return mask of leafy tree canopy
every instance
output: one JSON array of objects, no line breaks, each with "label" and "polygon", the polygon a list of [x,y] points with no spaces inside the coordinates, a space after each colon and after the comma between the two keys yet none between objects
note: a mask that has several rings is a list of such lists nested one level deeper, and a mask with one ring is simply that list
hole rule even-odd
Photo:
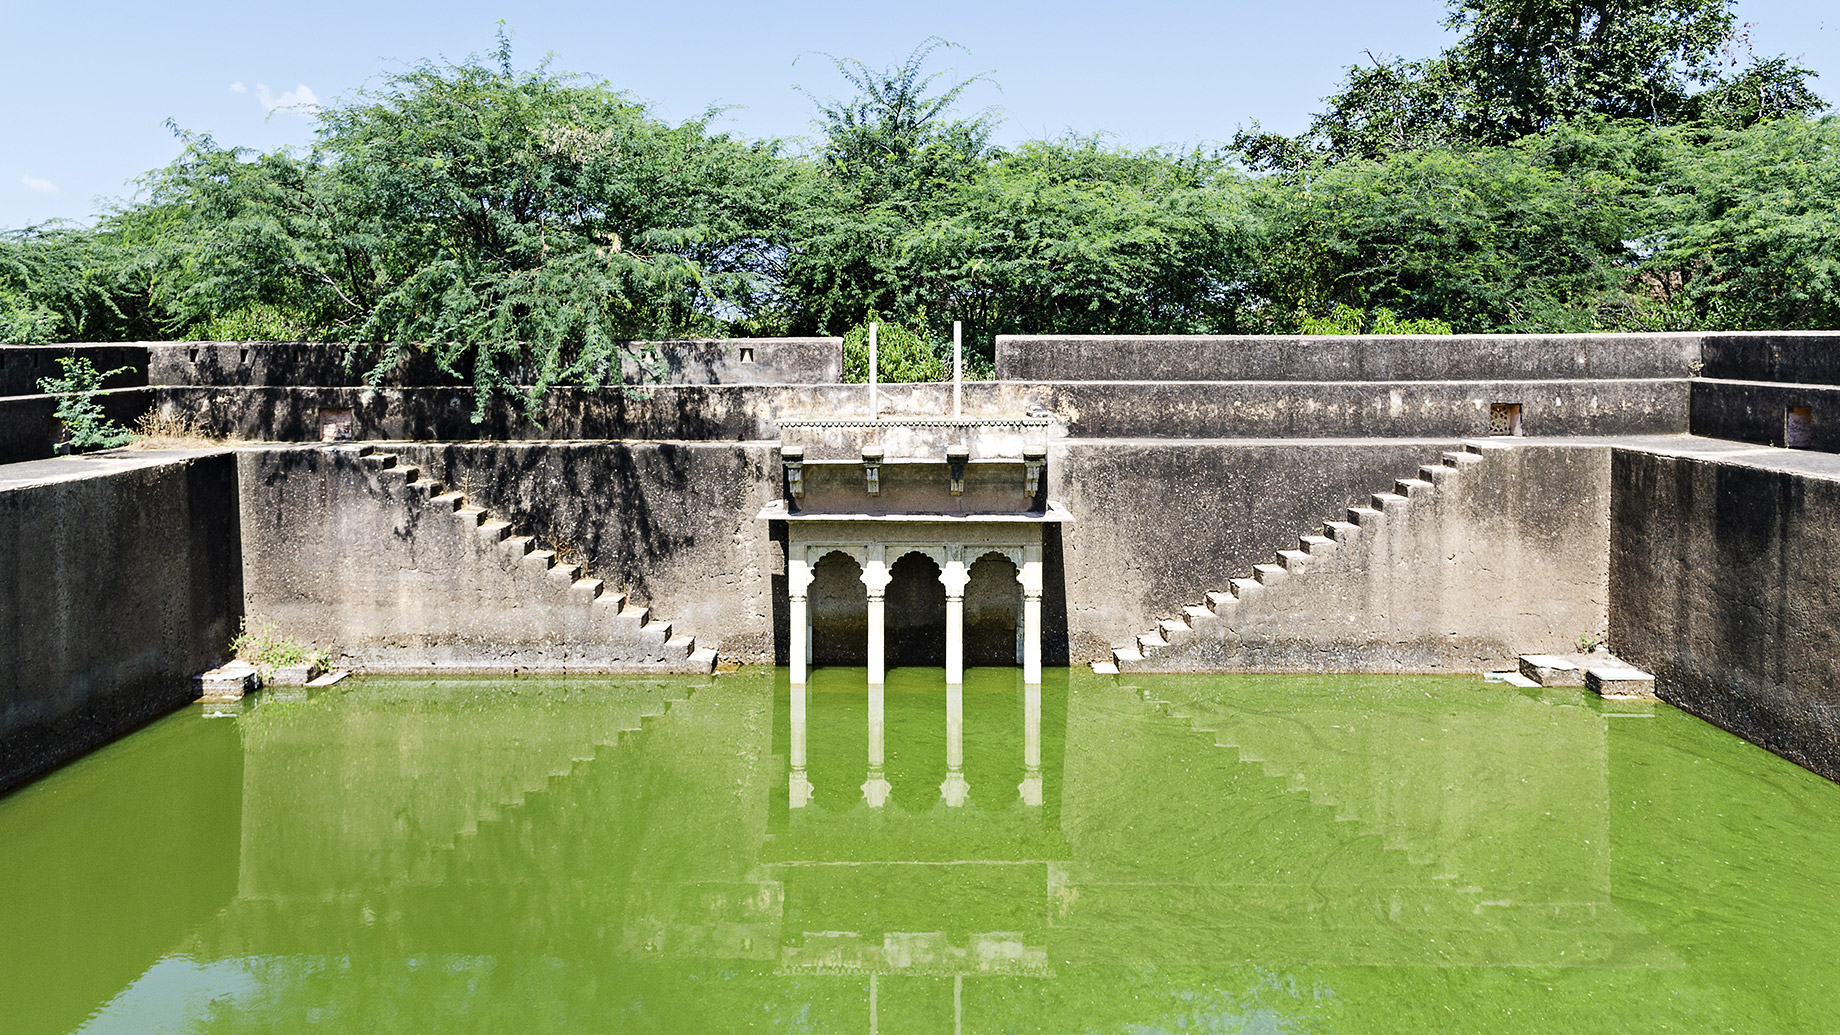
[{"label": "leafy tree canopy", "polygon": [[1782,56],[1759,58],[1752,53],[1747,29],[1736,22],[1732,0],[1449,0],[1446,26],[1461,33],[1455,45],[1433,58],[1414,61],[1376,59],[1348,68],[1342,86],[1304,134],[1294,139],[1264,132],[1256,123],[1236,136],[1232,148],[1254,169],[1295,170],[1312,163],[1381,157],[1403,151],[1467,144],[1504,145],[1579,118],[1632,119],[1658,127],[1698,122],[1737,129],[1772,119],[1815,114],[1827,106],[1808,84],[1815,74]]},{"label": "leafy tree canopy", "polygon": [[321,111],[312,147],[259,154],[180,132],[180,155],[90,228],[53,224],[0,234],[0,335],[12,341],[131,340],[172,337],[352,342],[352,363],[381,381],[412,348],[476,385],[476,417],[495,396],[643,378],[653,360],[633,339],[709,335],[844,334],[850,374],[864,378],[865,323],[883,323],[884,377],[942,377],[952,322],[964,323],[970,371],[989,371],[994,335],[1006,333],[1374,333],[1840,327],[1840,232],[1830,200],[1840,194],[1840,123],[1821,116],[1808,71],[1783,58],[1753,59],[1725,0],[1450,0],[1459,40],[1442,55],[1414,61],[1368,57],[1301,138],[1249,132],[1223,150],[1121,147],[1094,135],[994,146],[995,115],[958,113],[967,84],[930,67],[961,48],[930,38],[892,67],[831,58],[849,97],[819,98],[809,147],[737,139],[713,129],[714,114],[670,125],[606,82],[514,66],[506,36],[488,57],[417,65]]}]

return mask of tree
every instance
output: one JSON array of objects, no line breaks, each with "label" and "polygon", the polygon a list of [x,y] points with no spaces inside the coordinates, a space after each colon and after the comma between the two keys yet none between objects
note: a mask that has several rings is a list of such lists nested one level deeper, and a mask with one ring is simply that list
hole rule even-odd
[{"label": "tree", "polygon": [[1444,25],[1462,34],[1456,43],[1437,57],[1416,61],[1370,59],[1370,65],[1353,65],[1306,132],[1293,140],[1254,128],[1237,134],[1231,147],[1252,169],[1295,170],[1310,164],[1373,158],[1424,148],[1505,144],[1577,119],[1632,119],[1658,127],[1701,121],[1733,126],[1818,113],[1826,104],[1808,85],[1815,73],[1781,57],[1754,59],[1740,72],[1734,54],[1749,50],[1748,31],[1735,23],[1732,0],[1447,0],[1450,11]]},{"label": "tree", "polygon": [[508,38],[501,32],[493,62],[423,63],[348,103],[325,108],[312,153],[253,155],[189,135],[180,159],[148,180],[148,200],[123,217],[123,225],[150,228],[155,258],[176,272],[172,309],[191,327],[268,310],[312,335],[355,342],[373,377],[386,375],[410,349],[431,350],[440,368],[473,381],[478,420],[491,396],[521,386],[532,406],[552,383],[599,385],[651,372],[656,358],[631,346],[630,339],[717,332],[770,306],[791,207],[798,206],[802,179],[771,142],[749,144],[708,132],[707,118],[669,127],[603,83],[512,67]]},{"label": "tree", "polygon": [[982,344],[998,333],[1188,333],[1236,329],[1258,241],[1246,182],[1220,158],[1197,153],[1108,149],[1098,139],[1071,137],[1059,141],[1028,143],[996,161],[984,177],[956,188],[937,218],[914,228],[901,240],[901,252],[915,276],[914,290],[942,323],[962,319],[975,342]]},{"label": "tree", "polygon": [[926,62],[940,50],[963,49],[935,37],[921,42],[900,65],[877,69],[855,59],[831,58],[835,70],[858,92],[848,100],[816,100],[822,139],[816,158],[818,189],[798,221],[785,279],[786,298],[795,333],[839,333],[862,322],[872,310],[907,319],[926,304],[913,293],[914,271],[906,264],[898,242],[914,227],[932,223],[955,190],[979,180],[995,153],[988,142],[996,120],[987,113],[967,119],[950,117],[953,104],[980,76],[973,76],[935,93],[932,88],[943,72],[925,72]]}]

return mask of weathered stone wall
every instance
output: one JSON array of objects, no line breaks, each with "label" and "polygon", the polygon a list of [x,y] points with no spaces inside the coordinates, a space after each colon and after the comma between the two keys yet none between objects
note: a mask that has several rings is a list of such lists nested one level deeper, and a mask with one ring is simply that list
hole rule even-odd
[{"label": "weathered stone wall", "polygon": [[69,357],[88,358],[99,373],[109,373],[125,366],[130,369],[105,378],[101,387],[107,390],[148,385],[148,354],[145,345],[123,344],[87,344],[83,345],[48,345],[40,346],[0,345],[0,397],[40,394],[38,379],[62,376],[63,370],[57,359]]},{"label": "weathered stone wall", "polygon": [[[41,394],[0,397],[0,464],[37,460],[52,456],[57,444],[63,437],[62,424],[55,418],[56,398]],[[97,397],[106,416],[124,427],[132,428],[139,417],[153,406],[154,394],[144,387],[106,390]]]},{"label": "weathered stone wall", "polygon": [[1829,331],[1771,332],[1713,333],[1703,335],[1700,350],[1701,368],[1695,372],[1700,376],[1715,379],[1833,385],[1840,384],[1840,334]]},{"label": "weathered stone wall", "polygon": [[[1489,434],[1491,403],[1519,403],[1527,435],[1613,435],[1682,433],[1688,426],[1688,380],[1684,379],[1427,382],[1251,382],[1229,383],[1093,382],[1062,383],[982,382],[964,385],[965,417],[1054,416],[1064,422],[1067,435],[1080,438],[1463,437]],[[780,419],[867,417],[867,388],[859,385],[684,385],[628,390],[554,388],[532,419],[517,400],[495,400],[475,425],[470,388],[368,388],[190,387],[155,389],[162,412],[194,415],[214,434],[255,440],[308,441],[317,439],[321,409],[350,409],[356,440],[428,440],[637,439],[741,441],[778,438]],[[950,385],[885,385],[881,415],[935,417],[950,412]]]},{"label": "weathered stone wall", "polygon": [[[614,591],[623,592],[705,646],[720,646],[725,661],[772,658],[773,587],[783,594],[783,555],[756,514],[777,492],[777,459],[771,444],[511,443],[392,446],[399,457],[550,549],[562,547]],[[575,626],[567,606],[532,608],[520,590],[489,569],[475,577],[457,550],[451,522],[430,527],[401,484],[368,471],[350,449],[278,448],[241,452],[248,614],[274,622],[290,634],[359,661],[393,643],[418,646],[439,667],[541,667],[556,661],[546,647],[593,634]]]},{"label": "weathered stone wall", "polygon": [[[1077,520],[1048,537],[1046,643],[1048,662],[1096,660],[1146,629],[1152,620],[1206,596],[1321,526],[1461,444],[1455,440],[1380,442],[1173,441],[1121,442],[1068,441],[1056,446],[1048,461],[1048,495],[1067,504]],[[398,444],[387,448],[549,546],[564,545],[593,573],[733,661],[785,661],[784,548],[758,510],[781,495],[779,460],[775,443],[559,443]],[[428,585],[372,584],[398,563],[366,552],[415,550],[416,531],[363,509],[369,502],[321,497],[321,450],[283,448],[245,453],[244,502],[250,614],[282,619],[294,634],[330,646],[346,643],[360,626],[405,630],[404,621],[461,629],[481,622],[465,586],[440,587],[457,578],[440,563],[416,564]],[[1550,506],[1523,529],[1491,530],[1511,542],[1476,541],[1485,552],[1517,549],[1522,536],[1568,548],[1584,537],[1576,568],[1602,584],[1603,504],[1591,495],[1597,474],[1568,469],[1584,449],[1552,452],[1550,492],[1532,494],[1527,506]],[[815,623],[831,629],[857,628],[862,590],[852,574],[841,611]],[[1570,597],[1550,570],[1541,573],[1546,610],[1574,625]],[[1577,515],[1595,505],[1599,525],[1580,532]],[[815,617],[829,598],[821,585],[813,589]],[[1601,590],[1580,605],[1602,615]],[[998,595],[1009,600],[1018,590],[1001,584]],[[490,630],[467,633],[485,642]]]},{"label": "weathered stone wall", "polygon": [[1812,419],[1807,428],[1808,438],[1800,447],[1829,453],[1840,452],[1840,387],[1797,383],[1696,380],[1691,385],[1691,430],[1697,435],[1775,446],[1785,446],[1788,410],[1792,407],[1808,408]]},{"label": "weathered stone wall", "polygon": [[1840,536],[1840,462],[1829,456],[1747,450],[1717,443],[1696,443],[1692,448],[1669,452],[1619,448],[1614,451],[1610,567],[1610,647],[1620,656],[1655,673],[1660,697],[1832,779],[1840,779]]},{"label": "weathered stone wall", "polygon": [[[293,387],[353,387],[367,384],[365,375],[375,361],[344,343],[286,342],[186,342],[143,345],[142,384]],[[762,338],[758,339],[682,339],[633,344],[654,349],[663,366],[662,382],[670,384],[835,383],[842,379],[842,338]],[[431,354],[416,351],[403,357],[379,382],[390,387],[465,386],[465,380],[439,370]],[[514,368],[506,372],[515,383],[535,383],[535,369]],[[629,382],[651,379],[634,365],[624,372]]]},{"label": "weathered stone wall", "polygon": [[195,699],[192,676],[223,661],[241,614],[241,584],[235,459],[225,452],[188,455],[70,459],[0,469],[0,621],[0,792]]},{"label": "weathered stone wall", "polygon": [[995,339],[997,378],[1024,381],[1372,381],[1381,382],[1434,381],[1685,378],[1699,357],[1701,334],[1572,334],[1566,335],[1264,336],[1145,335],[1129,336],[1002,335]]},{"label": "weathered stone wall", "polygon": [[[1257,576],[1232,585],[1229,600],[1196,614],[1141,649],[1120,652],[1119,663],[1126,671],[1475,672],[1511,667],[1516,654],[1570,652],[1583,636],[1600,637],[1606,625],[1609,490],[1606,446],[1494,441],[1431,463],[1350,515],[1337,527],[1312,530],[1320,539],[1307,544],[1293,540],[1285,554],[1266,559]],[[1164,617],[1183,619],[1183,613],[1171,608]]]},{"label": "weathered stone wall", "polygon": [[1271,559],[1277,550],[1296,547],[1298,538],[1389,486],[1462,443],[1454,438],[1382,442],[1237,440],[1114,442],[1069,439],[1050,454],[1049,496],[1066,504],[1077,520],[1063,531],[1068,626],[1076,660],[1105,660],[1111,645],[1130,642],[1159,615],[1175,612]]}]

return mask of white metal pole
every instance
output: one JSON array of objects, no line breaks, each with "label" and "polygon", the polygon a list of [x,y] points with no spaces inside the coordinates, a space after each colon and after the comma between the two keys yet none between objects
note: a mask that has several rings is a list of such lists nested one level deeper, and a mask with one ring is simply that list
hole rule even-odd
[{"label": "white metal pole", "polygon": [[953,417],[957,419],[962,417],[962,323],[954,320],[953,331]]},{"label": "white metal pole", "polygon": [[869,330],[869,384],[870,420],[874,421],[879,419],[878,377],[878,337],[879,323],[871,323]]}]

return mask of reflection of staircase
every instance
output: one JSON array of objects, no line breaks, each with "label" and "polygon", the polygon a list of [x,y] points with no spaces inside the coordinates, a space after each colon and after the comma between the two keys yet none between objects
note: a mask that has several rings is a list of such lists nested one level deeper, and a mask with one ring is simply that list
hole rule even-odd
[{"label": "reflection of staircase", "polygon": [[[561,608],[577,612],[565,623],[589,641],[578,645],[585,652],[579,663],[588,668],[598,661],[628,668],[673,672],[709,673],[717,658],[715,648],[697,648],[691,635],[674,632],[671,622],[657,619],[622,592],[608,591],[602,580],[588,574],[582,565],[559,560],[554,551],[536,548],[536,541],[455,491],[445,491],[441,483],[422,477],[418,468],[402,464],[395,454],[376,452],[368,446],[358,450],[364,464],[382,477],[402,480],[410,507],[450,518],[454,535],[473,543],[473,549],[458,552],[471,569],[466,576],[501,579],[514,607],[526,607],[538,612]],[[431,534],[425,526],[418,534]]]},{"label": "reflection of staircase", "polygon": [[[1335,822],[1350,825],[1362,835],[1376,839],[1384,850],[1398,853],[1414,866],[1429,867],[1434,861],[1432,856],[1403,842],[1386,825],[1334,791],[1312,784],[1307,773],[1283,766],[1264,756],[1258,747],[1240,742],[1245,739],[1236,732],[1239,725],[1231,722],[1230,709],[1206,700],[1161,699],[1145,691],[1143,695],[1172,717],[1186,721],[1194,730],[1211,738],[1216,747],[1233,750],[1241,762],[1257,766],[1265,776],[1277,782],[1284,793],[1300,795],[1312,805],[1329,810]],[[1432,879],[1445,881],[1454,879],[1454,875],[1442,874]],[[1299,736],[1307,736],[1307,731],[1299,729]]]},{"label": "reflection of staircase", "polygon": [[613,717],[603,728],[613,733],[613,739],[583,745],[565,764],[552,770],[523,788],[511,799],[480,810],[467,825],[457,832],[456,839],[475,835],[480,824],[497,820],[500,816],[523,807],[532,794],[551,794],[583,764],[592,761],[624,740],[626,734],[643,730],[644,721],[664,715],[675,702],[681,701],[688,688],[680,685],[667,684],[660,687],[641,687],[631,691],[610,689],[602,692],[610,697],[606,704]]},{"label": "reflection of staircase", "polygon": [[[557,820],[554,812],[583,804],[570,798],[570,790],[588,770],[606,769],[611,758],[630,751],[629,738],[645,729],[646,721],[662,716],[685,699],[682,687],[639,687],[627,692],[609,690],[606,706],[614,716],[605,728],[614,736],[598,740],[570,758],[567,764],[549,771],[520,790],[514,797],[481,811],[437,855],[434,873],[476,879],[495,870],[491,861],[515,861],[521,853],[527,853],[533,843],[532,830]],[[525,859],[512,872],[527,871],[529,859]],[[497,872],[496,879],[509,879],[511,872]],[[555,841],[552,831],[541,840]]]},{"label": "reflection of staircase", "polygon": [[[1138,859],[1128,836],[1115,838],[1105,855],[1048,866],[1055,959],[1077,965],[1130,961],[1184,966],[1198,959],[1259,961],[1263,964],[1601,967],[1679,969],[1684,965],[1666,946],[1613,904],[1605,888],[1575,888],[1576,894],[1528,897],[1526,886],[1473,886],[1434,853],[1406,843],[1368,808],[1384,802],[1348,800],[1327,785],[1237,743],[1247,716],[1205,698],[1169,699],[1139,691],[1158,711],[1183,720],[1246,766],[1209,764],[1207,748],[1176,742],[1159,745],[1159,763],[1183,779],[1205,781],[1209,794],[1190,803],[1204,814],[1191,825],[1231,830],[1216,841],[1197,841],[1191,856]],[[1309,724],[1299,721],[1279,734],[1310,742]],[[1134,815],[1111,815],[1110,824],[1140,822],[1157,814],[1147,809]],[[1332,752],[1317,744],[1312,755],[1330,769],[1338,764]],[[1269,732],[1275,717],[1261,716],[1258,724]]]},{"label": "reflection of staircase", "polygon": [[1368,505],[1348,508],[1343,520],[1326,520],[1318,532],[1300,536],[1298,548],[1278,551],[1272,563],[1255,565],[1247,576],[1232,579],[1227,590],[1207,594],[1207,603],[1186,605],[1181,616],[1162,619],[1133,643],[1114,647],[1112,662],[1094,663],[1096,673],[1272,668],[1278,670],[1296,667],[1290,656],[1299,650],[1324,650],[1333,638],[1302,645],[1297,634],[1327,622],[1343,621],[1352,646],[1361,640],[1362,601],[1387,595],[1366,592],[1366,585],[1390,577],[1389,543],[1404,541],[1414,525],[1436,521],[1437,503],[1460,480],[1477,478],[1489,458],[1504,453],[1506,445],[1473,441],[1460,452],[1445,452],[1439,464],[1422,466],[1417,477],[1395,481],[1391,491],[1374,493]]}]

